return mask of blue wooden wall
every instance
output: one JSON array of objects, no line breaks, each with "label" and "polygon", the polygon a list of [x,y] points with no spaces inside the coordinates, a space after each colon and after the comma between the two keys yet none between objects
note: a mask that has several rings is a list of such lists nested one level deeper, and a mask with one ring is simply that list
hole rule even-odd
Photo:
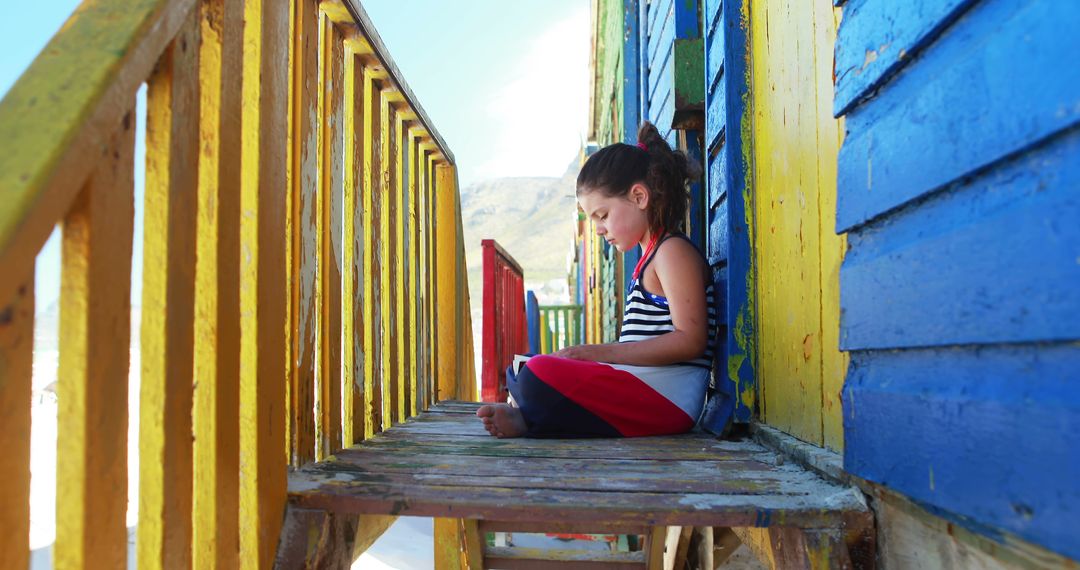
[{"label": "blue wooden wall", "polygon": [[846,118],[846,136],[839,156],[837,230],[848,232],[850,247],[841,270],[841,348],[852,352],[844,393],[845,469],[861,477],[887,485],[957,521],[992,534],[1005,531],[1073,558],[1080,558],[1080,306],[1080,35],[1080,3],[1067,0],[924,0],[897,2],[846,1],[836,47],[836,113]]}]

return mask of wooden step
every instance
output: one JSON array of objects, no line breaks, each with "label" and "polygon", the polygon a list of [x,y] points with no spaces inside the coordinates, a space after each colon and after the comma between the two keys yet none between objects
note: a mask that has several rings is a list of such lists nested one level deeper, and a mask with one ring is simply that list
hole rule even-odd
[{"label": "wooden step", "polygon": [[871,514],[858,490],[833,484],[752,441],[721,441],[702,433],[645,438],[554,440],[491,438],[474,414],[479,404],[452,402],[439,404],[423,414],[331,458],[291,473],[289,479],[289,508],[322,510],[337,515],[402,515],[490,521],[484,527],[547,529],[540,532],[559,532],[559,527],[583,526],[632,533],[669,526],[742,528],[749,527],[781,527],[795,529],[830,529],[851,537],[873,527]]},{"label": "wooden step", "polygon": [[719,441],[705,434],[625,439],[540,440],[492,438],[474,415],[477,404],[439,404],[427,412],[334,457],[290,474],[288,495],[293,506],[343,513],[468,518],[505,521],[613,523],[647,527],[659,525],[682,526],[763,527],[779,524],[809,528],[843,525],[845,518],[864,518],[868,509],[856,490],[834,485],[797,466],[778,460],[776,454],[756,443]]}]

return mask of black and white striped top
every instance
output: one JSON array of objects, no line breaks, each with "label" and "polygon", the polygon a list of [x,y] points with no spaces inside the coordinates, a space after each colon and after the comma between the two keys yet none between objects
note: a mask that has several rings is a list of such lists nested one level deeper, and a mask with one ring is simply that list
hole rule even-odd
[{"label": "black and white striped top", "polygon": [[[631,342],[643,340],[664,334],[675,330],[666,298],[649,292],[643,287],[640,277],[632,282],[628,291],[619,342]],[[689,365],[711,369],[717,328],[714,284],[709,280],[705,290],[708,324],[708,339],[705,353],[699,358],[689,361],[679,363],[675,365]],[[646,268],[663,242],[672,237],[676,237],[690,241],[684,234],[671,234],[661,239],[648,259],[643,263],[639,276],[643,275]]]}]

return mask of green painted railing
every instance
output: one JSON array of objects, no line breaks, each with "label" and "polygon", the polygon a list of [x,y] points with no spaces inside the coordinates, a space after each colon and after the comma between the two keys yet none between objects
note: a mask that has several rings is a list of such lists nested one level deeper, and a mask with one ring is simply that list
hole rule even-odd
[{"label": "green painted railing", "polygon": [[581,344],[582,340],[582,305],[548,305],[539,307],[540,319],[541,352],[547,354],[555,352],[566,347]]}]

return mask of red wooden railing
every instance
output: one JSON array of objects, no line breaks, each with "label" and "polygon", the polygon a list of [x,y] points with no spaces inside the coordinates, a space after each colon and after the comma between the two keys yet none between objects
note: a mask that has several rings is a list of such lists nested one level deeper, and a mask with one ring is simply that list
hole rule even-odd
[{"label": "red wooden railing", "polygon": [[523,271],[518,263],[492,239],[482,240],[483,268],[482,382],[481,399],[486,402],[505,402],[507,397],[506,380],[506,368],[513,362],[514,355],[527,352],[528,346],[523,277]]}]

